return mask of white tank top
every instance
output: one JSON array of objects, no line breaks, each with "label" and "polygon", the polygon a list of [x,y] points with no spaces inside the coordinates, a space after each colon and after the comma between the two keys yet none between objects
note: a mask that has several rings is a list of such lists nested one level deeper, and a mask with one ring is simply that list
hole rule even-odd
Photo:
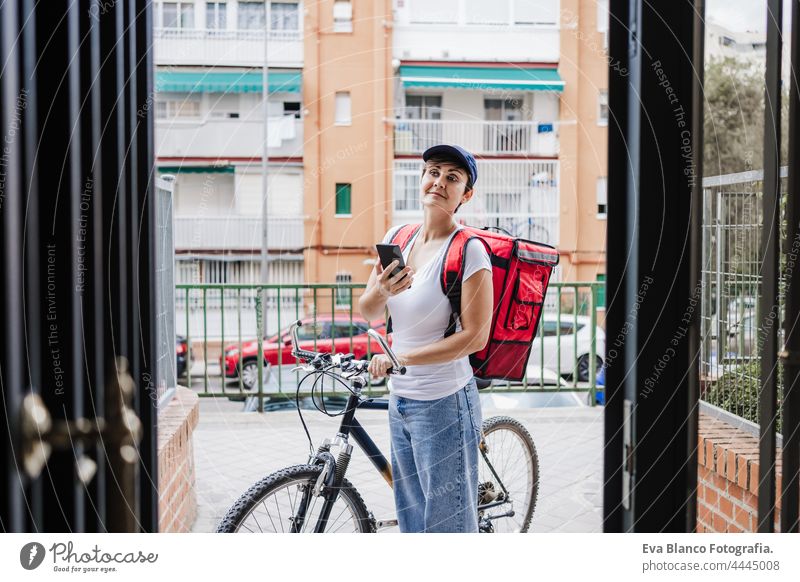
[{"label": "white tank top", "polygon": [[[450,319],[451,307],[441,288],[440,277],[444,252],[459,226],[444,243],[434,257],[424,265],[420,265],[415,273],[412,287],[387,300],[387,305],[392,321],[392,349],[398,354],[442,340]],[[408,366],[406,375],[389,375],[388,387],[391,393],[398,396],[418,400],[432,400],[449,396],[463,387],[473,375],[468,356],[446,363]],[[473,240],[467,244],[463,282],[480,269],[491,270],[490,258],[481,241]],[[421,229],[412,238],[402,252],[407,264],[410,251]],[[382,242],[388,244],[400,226],[391,228]],[[461,325],[457,322],[456,331],[461,331]]]}]

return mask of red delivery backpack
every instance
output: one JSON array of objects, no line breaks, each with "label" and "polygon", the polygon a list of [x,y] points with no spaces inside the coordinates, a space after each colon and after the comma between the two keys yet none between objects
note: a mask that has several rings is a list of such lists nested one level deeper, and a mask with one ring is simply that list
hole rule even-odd
[{"label": "red delivery backpack", "polygon": [[[559,254],[555,248],[548,245],[489,231],[489,227],[480,228],[464,226],[452,238],[447,249],[441,270],[441,286],[451,305],[452,313],[444,338],[455,333],[457,316],[460,312],[461,286],[465,258],[464,253],[468,241],[476,237],[487,249],[492,265],[493,293],[493,313],[489,340],[483,349],[469,356],[475,378],[488,379],[523,380],[533,340],[536,334],[552,269],[559,263]],[[401,226],[390,241],[404,249],[422,225],[413,224]],[[386,330],[391,332],[391,320]]]}]

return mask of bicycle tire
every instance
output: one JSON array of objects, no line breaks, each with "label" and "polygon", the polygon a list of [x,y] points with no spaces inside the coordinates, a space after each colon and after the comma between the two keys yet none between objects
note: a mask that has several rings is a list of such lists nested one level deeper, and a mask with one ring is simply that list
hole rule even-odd
[{"label": "bicycle tire", "polygon": [[[229,533],[288,532],[292,527],[292,520],[299,490],[292,501],[290,489],[293,485],[314,487],[322,470],[320,465],[296,465],[278,471],[266,477],[252,486],[236,501],[223,518],[217,528],[217,533]],[[338,497],[331,513],[331,520],[325,533],[333,531],[364,533],[374,533],[376,529],[374,520],[368,511],[362,497],[349,481],[344,479],[340,488]],[[279,493],[286,489],[286,495],[289,502],[288,511],[281,512],[278,501]],[[345,527],[346,521],[341,525],[337,517],[349,510],[352,527]],[[311,517],[304,522],[311,532],[317,521],[314,517],[314,505],[310,506]],[[262,504],[267,513],[258,518],[256,511]],[[269,500],[272,496],[275,500],[276,514],[268,513],[273,504]],[[276,517],[281,526],[279,529],[275,524]],[[267,525],[272,525],[272,529],[263,529]]]},{"label": "bicycle tire", "polygon": [[[480,519],[483,526],[480,531],[513,531],[524,534],[530,528],[538,497],[539,473],[539,464],[538,455],[532,438],[527,430],[519,421],[507,416],[497,416],[485,420],[482,427],[488,457],[503,484],[508,488],[510,502],[497,508],[481,512]],[[495,488],[497,478],[491,473],[481,453],[479,465],[479,490],[484,492],[489,485]],[[513,508],[515,515],[510,517],[491,517]],[[518,477],[524,482],[518,483]]]}]

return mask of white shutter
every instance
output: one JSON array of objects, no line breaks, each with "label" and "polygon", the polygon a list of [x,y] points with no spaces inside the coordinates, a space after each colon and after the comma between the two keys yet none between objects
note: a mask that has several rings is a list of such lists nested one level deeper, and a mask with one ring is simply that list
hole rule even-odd
[{"label": "white shutter", "polygon": [[517,24],[558,24],[559,15],[558,10],[558,6],[559,0],[514,0],[514,22]]},{"label": "white shutter", "polygon": [[509,14],[510,0],[495,0],[488,2],[485,0],[465,0],[465,10],[466,22],[470,24],[488,24],[505,25],[509,24]]},{"label": "white shutter", "polygon": [[411,4],[411,23],[445,23],[454,24],[458,22],[459,4],[459,0],[437,0],[433,2],[429,0],[409,0]]}]

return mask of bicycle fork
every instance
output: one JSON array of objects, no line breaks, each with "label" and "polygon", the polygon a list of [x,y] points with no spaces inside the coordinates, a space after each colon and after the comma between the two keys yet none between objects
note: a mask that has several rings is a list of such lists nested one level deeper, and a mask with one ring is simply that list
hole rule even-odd
[{"label": "bicycle fork", "polygon": [[[314,529],[314,533],[324,533],[333,507],[336,501],[350,461],[353,447],[345,439],[341,451],[336,460],[330,450],[331,444],[326,441],[310,461],[310,465],[322,465],[322,470],[316,482],[312,485],[305,484],[302,497],[294,517],[291,532],[297,533],[302,531],[308,516],[309,506],[313,506],[312,499],[322,497],[323,503]],[[336,435],[338,441],[340,435]]]}]

